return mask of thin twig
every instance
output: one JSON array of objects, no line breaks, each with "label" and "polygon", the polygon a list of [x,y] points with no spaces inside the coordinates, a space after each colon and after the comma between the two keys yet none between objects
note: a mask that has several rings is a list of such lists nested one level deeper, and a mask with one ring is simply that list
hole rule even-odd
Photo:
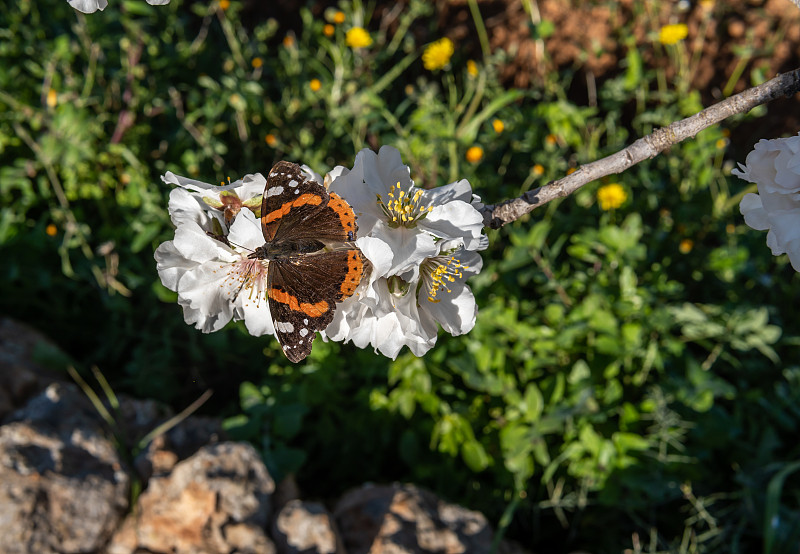
[{"label": "thin twig", "polygon": [[664,150],[733,115],[747,112],[755,107],[780,97],[788,97],[800,91],[800,69],[795,69],[720,102],[690,117],[672,124],[638,140],[626,148],[610,156],[582,166],[566,177],[525,193],[521,197],[505,201],[496,205],[485,205],[482,210],[485,226],[496,229],[517,219],[552,200],[570,195],[586,184],[608,175],[617,174],[646,159],[651,159]]}]

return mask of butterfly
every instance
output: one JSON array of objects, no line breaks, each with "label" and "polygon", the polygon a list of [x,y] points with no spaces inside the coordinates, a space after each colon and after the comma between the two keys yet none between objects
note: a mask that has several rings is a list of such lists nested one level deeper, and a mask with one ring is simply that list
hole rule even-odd
[{"label": "butterfly", "polygon": [[261,207],[261,226],[265,244],[257,248],[247,257],[267,261],[267,296],[276,336],[286,357],[293,362],[301,362],[311,351],[316,332],[325,329],[333,319],[336,304],[352,296],[368,268],[368,261],[354,244],[357,228],[355,213],[350,205],[335,193],[330,193],[320,184],[306,177],[299,165],[281,160],[273,166],[268,175]]}]

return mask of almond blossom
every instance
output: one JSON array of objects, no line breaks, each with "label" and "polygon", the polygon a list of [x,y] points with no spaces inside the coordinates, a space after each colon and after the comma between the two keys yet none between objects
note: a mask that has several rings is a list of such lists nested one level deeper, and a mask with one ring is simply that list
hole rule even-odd
[{"label": "almond blossom", "polygon": [[739,164],[741,169],[734,169],[732,173],[749,182],[756,183],[758,194],[748,193],[741,200],[740,209],[747,225],[757,230],[767,230],[767,244],[774,255],[787,254],[795,271],[800,271],[800,188],[800,135],[788,138],[768,140],[763,138],[755,146],[753,151],[748,154],[745,165]]}]

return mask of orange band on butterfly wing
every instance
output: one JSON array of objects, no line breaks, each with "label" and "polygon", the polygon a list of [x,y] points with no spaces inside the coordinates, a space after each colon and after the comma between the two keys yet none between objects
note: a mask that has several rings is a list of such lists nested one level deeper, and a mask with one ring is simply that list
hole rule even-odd
[{"label": "orange band on butterfly wing", "polygon": [[284,203],[281,207],[267,214],[262,216],[262,224],[270,224],[288,214],[292,210],[290,209],[306,205],[321,205],[323,198],[319,195],[306,193],[301,195],[292,201]]},{"label": "orange band on butterfly wing", "polygon": [[353,232],[355,235],[356,227],[356,220],[354,212],[351,206],[339,196],[335,193],[330,193],[330,199],[328,204],[339,217],[343,227],[346,232]]},{"label": "orange band on butterfly wing", "polygon": [[349,250],[347,260],[347,273],[340,287],[341,296],[339,300],[343,300],[353,295],[360,282],[364,272],[364,264],[359,250]]},{"label": "orange band on butterfly wing", "polygon": [[291,310],[301,312],[311,317],[318,317],[329,311],[329,305],[325,300],[315,303],[300,303],[296,297],[280,289],[272,287],[269,293],[269,297],[278,302],[288,305]]}]

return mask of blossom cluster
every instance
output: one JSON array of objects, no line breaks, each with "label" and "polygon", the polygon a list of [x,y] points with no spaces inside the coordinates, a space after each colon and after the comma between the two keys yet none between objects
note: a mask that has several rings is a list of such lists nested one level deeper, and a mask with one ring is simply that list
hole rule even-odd
[{"label": "blossom cluster", "polygon": [[[307,177],[320,183],[347,201],[356,213],[358,229],[356,245],[370,263],[371,271],[364,277],[356,293],[337,305],[333,320],[322,334],[326,339],[353,343],[362,349],[370,345],[375,351],[394,359],[405,345],[419,357],[435,345],[439,327],[456,336],[467,332],[475,325],[477,306],[465,279],[480,272],[482,261],[478,251],[488,247],[478,199],[465,179],[433,190],[416,187],[396,148],[385,146],[377,153],[367,149],[358,152],[352,169],[337,167],[323,178],[303,165]],[[268,261],[248,257],[265,242],[258,219],[267,179],[258,173],[219,187],[168,173],[161,180],[177,186],[170,192],[169,213],[176,230],[174,239],[160,245],[155,253],[159,275],[165,287],[177,292],[186,322],[205,332],[217,331],[230,321],[243,320],[248,331],[255,336],[276,333],[267,300]]]},{"label": "blossom cluster", "polygon": [[789,259],[795,271],[800,271],[800,227],[797,223],[800,219],[800,135],[788,138],[767,140],[762,138],[755,146],[753,151],[748,154],[745,165],[740,164],[740,169],[734,169],[732,173],[749,182],[756,183],[758,192],[745,194],[740,203],[740,209],[747,225],[757,230],[767,230],[767,244],[774,255],[788,254]]}]

